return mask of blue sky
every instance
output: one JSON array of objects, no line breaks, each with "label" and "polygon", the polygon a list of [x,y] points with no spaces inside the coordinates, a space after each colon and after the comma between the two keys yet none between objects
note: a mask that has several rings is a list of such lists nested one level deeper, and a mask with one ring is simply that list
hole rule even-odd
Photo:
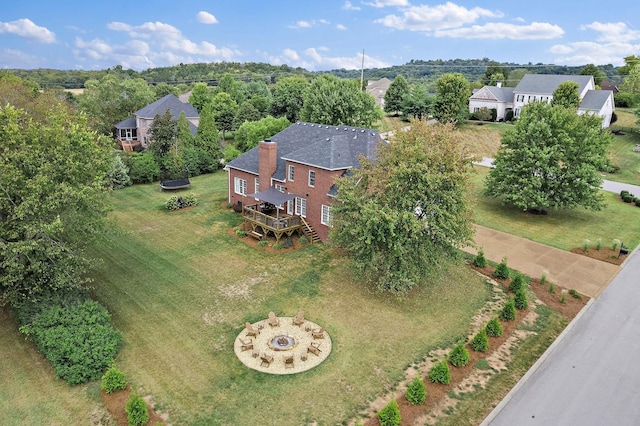
[{"label": "blue sky", "polygon": [[138,70],[184,63],[229,61],[238,62],[263,62],[279,65],[299,66],[314,71],[340,68],[360,69],[364,48],[366,69],[403,64],[411,60],[488,58],[499,61],[583,65],[588,63],[622,65],[624,56],[640,54],[640,3],[630,0],[591,1],[587,0],[488,1],[356,0],[293,0],[145,1],[11,0],[0,9],[0,68],[103,69],[117,65]]}]

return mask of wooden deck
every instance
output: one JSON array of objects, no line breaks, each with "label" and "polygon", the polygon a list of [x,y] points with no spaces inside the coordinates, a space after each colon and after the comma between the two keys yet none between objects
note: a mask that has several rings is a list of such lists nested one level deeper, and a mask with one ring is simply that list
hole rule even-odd
[{"label": "wooden deck", "polygon": [[251,232],[262,234],[263,236],[272,235],[275,237],[277,242],[284,236],[290,237],[294,232],[302,232],[302,222],[300,216],[293,216],[285,214],[273,212],[266,213],[259,211],[259,204],[243,206],[243,218],[244,222],[250,224],[251,228]]}]

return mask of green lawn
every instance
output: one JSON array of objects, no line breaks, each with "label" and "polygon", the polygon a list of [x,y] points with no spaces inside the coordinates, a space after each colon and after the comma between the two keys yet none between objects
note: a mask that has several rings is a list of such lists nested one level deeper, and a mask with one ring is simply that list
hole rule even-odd
[{"label": "green lawn", "polygon": [[622,240],[627,247],[634,248],[640,241],[640,208],[623,202],[617,199],[617,194],[602,191],[606,201],[606,208],[600,211],[592,211],[583,209],[551,211],[545,216],[532,215],[513,207],[504,206],[499,199],[483,197],[484,179],[489,170],[487,168],[476,166],[477,173],[474,177],[474,189],[472,197],[475,203],[473,209],[475,222],[481,225],[566,250],[582,246],[585,239],[591,240],[594,245],[599,237],[603,245],[609,246],[614,238]]},{"label": "green lawn", "polygon": [[[354,281],[345,261],[321,244],[291,252],[269,253],[249,247],[227,231],[239,222],[239,217],[225,208],[226,173],[192,178],[192,189],[201,204],[195,209],[170,213],[162,207],[169,194],[158,191],[158,184],[134,186],[112,194],[114,233],[95,247],[95,253],[105,260],[95,275],[94,294],[111,311],[115,324],[123,333],[126,341],[116,361],[135,387],[152,396],[160,408],[169,412],[172,424],[320,424],[336,424],[353,417],[375,397],[392,389],[408,366],[422,358],[429,350],[449,344],[467,334],[471,317],[490,296],[487,286],[469,268],[445,264],[438,275],[403,299],[377,293]],[[3,416],[3,424],[68,424],[70,417],[80,424],[89,424],[88,417],[95,410],[93,394],[82,387],[70,388],[55,380],[46,362],[33,362],[38,352],[19,335],[11,321],[3,321],[0,343],[4,348],[17,346],[31,356],[14,355],[3,361],[0,407],[5,414],[18,407],[30,415],[26,423],[20,416]],[[333,341],[333,351],[324,363],[310,371],[292,376],[273,376],[248,369],[234,357],[233,342],[245,322],[265,318],[269,311],[291,316],[303,308],[307,318],[327,327]]]},{"label": "green lawn", "polygon": [[[633,109],[624,108],[626,109],[617,109],[618,121],[611,126],[612,130],[623,129],[624,134],[614,135],[609,157],[614,165],[618,166],[620,170],[613,174],[606,174],[605,178],[610,180],[637,185],[640,185],[640,153],[634,152],[634,148],[640,144],[640,134],[637,130],[637,117]],[[630,131],[630,129],[635,129],[635,131]]]}]

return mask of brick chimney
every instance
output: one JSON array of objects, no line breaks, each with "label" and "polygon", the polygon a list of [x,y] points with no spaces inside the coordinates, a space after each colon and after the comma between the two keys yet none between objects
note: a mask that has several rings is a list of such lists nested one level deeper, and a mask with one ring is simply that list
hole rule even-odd
[{"label": "brick chimney", "polygon": [[264,141],[260,141],[258,150],[259,172],[259,179],[260,191],[268,189],[271,185],[271,178],[276,171],[277,163],[277,144],[269,139],[265,139]]}]

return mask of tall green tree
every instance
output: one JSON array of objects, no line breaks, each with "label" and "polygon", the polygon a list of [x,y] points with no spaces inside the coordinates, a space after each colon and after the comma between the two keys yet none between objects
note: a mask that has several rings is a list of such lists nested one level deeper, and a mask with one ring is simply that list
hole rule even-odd
[{"label": "tall green tree", "polygon": [[205,105],[211,102],[213,96],[209,90],[208,86],[204,83],[198,82],[200,83],[195,83],[191,91],[191,95],[189,98],[189,103],[194,106],[199,113],[202,112]]},{"label": "tall green tree", "polygon": [[245,152],[258,145],[258,142],[271,137],[285,129],[291,124],[285,117],[276,118],[269,116],[258,121],[248,122],[250,121],[245,122],[239,127],[235,133],[235,140],[236,146],[241,152]]},{"label": "tall green tree", "polygon": [[82,115],[70,113],[67,106],[54,103],[49,105],[47,116],[38,121],[26,111],[10,105],[0,106],[0,211],[0,303],[14,302],[25,298],[34,299],[44,292],[83,286],[89,282],[86,273],[94,262],[84,249],[104,228],[107,206],[105,196],[108,185],[107,175],[112,169],[111,141],[91,130]]},{"label": "tall green tree", "polygon": [[303,107],[300,114],[300,118],[305,121],[329,125],[347,125],[361,127],[371,127],[374,122],[382,118],[382,110],[375,105],[375,99],[365,92],[361,91],[359,87],[359,81],[342,79],[331,75],[323,75],[313,80],[304,95]]},{"label": "tall green tree", "polygon": [[219,80],[216,90],[216,94],[222,92],[227,93],[236,103],[236,104],[240,105],[247,99],[245,88],[245,83],[241,81],[235,80],[231,74],[227,73]]},{"label": "tall green tree", "polygon": [[276,83],[273,90],[273,102],[271,106],[271,110],[274,117],[278,117],[285,116],[292,123],[298,121],[300,116],[300,112],[303,106],[303,96],[310,84],[304,76],[293,76],[283,78]]},{"label": "tall green tree", "polygon": [[611,141],[610,133],[601,131],[601,118],[590,114],[578,115],[576,111],[559,105],[554,106],[544,103],[535,102],[527,105],[513,128],[506,131],[502,138],[502,144],[496,156],[495,167],[487,177],[485,192],[487,196],[502,198],[503,202],[526,211],[540,212],[549,209],[569,209],[581,207],[597,210],[603,206],[603,198],[599,191],[602,183],[602,178],[599,172],[606,163],[607,149]]},{"label": "tall green tree", "polygon": [[397,115],[399,111],[402,111],[403,98],[409,94],[409,86],[406,80],[402,75],[397,75],[394,79],[387,90],[384,97],[384,111],[388,113],[393,113]]},{"label": "tall green tree", "polygon": [[213,116],[216,123],[216,127],[222,132],[223,140],[225,137],[225,132],[234,130],[234,120],[238,109],[238,105],[227,92],[219,92],[212,98],[212,106]]},{"label": "tall green tree", "polygon": [[237,129],[245,122],[250,122],[257,121],[261,119],[261,114],[254,106],[250,101],[245,101],[238,109],[235,117],[234,118],[234,128]]},{"label": "tall green tree", "polygon": [[444,257],[455,256],[459,248],[471,243],[472,227],[466,193],[472,168],[470,156],[461,149],[460,140],[451,125],[428,125],[426,120],[414,120],[409,131],[396,133],[390,144],[380,144],[375,160],[362,159],[360,168],[354,169],[352,175],[337,180],[338,192],[336,203],[332,206],[333,224],[330,236],[332,242],[342,248],[351,261],[357,274],[380,290],[404,293],[422,281]]},{"label": "tall green tree", "polygon": [[79,96],[79,108],[86,113],[90,120],[90,124],[100,133],[106,135],[112,135],[114,127],[120,121],[132,116],[134,112],[155,101],[155,91],[145,80],[138,78],[130,78],[122,79],[114,74],[110,73],[99,80],[92,79],[86,81],[83,94]]},{"label": "tall green tree", "polygon": [[423,84],[415,84],[410,87],[408,94],[404,97],[401,105],[402,117],[403,120],[407,120],[413,118],[420,120],[423,118],[427,118],[432,113],[435,100],[433,96],[429,94],[427,86]]},{"label": "tall green tree", "polygon": [[433,115],[440,123],[450,123],[457,124],[467,119],[468,115],[468,100],[471,94],[470,85],[468,81],[461,73],[449,73],[441,76],[436,82],[436,96]]},{"label": "tall green tree", "polygon": [[637,55],[630,55],[624,58],[625,65],[621,67],[617,70],[620,75],[626,75],[630,74],[631,70],[639,65],[640,65],[640,55],[636,56]]},{"label": "tall green tree", "polygon": [[558,85],[552,96],[551,105],[558,105],[575,110],[579,107],[580,103],[579,95],[578,91],[579,87],[578,83],[571,81],[566,81]]},{"label": "tall green tree", "polygon": [[594,83],[599,86],[601,82],[606,79],[606,73],[597,67],[593,64],[588,64],[578,73],[581,75],[590,75],[594,77]]},{"label": "tall green tree", "polygon": [[200,119],[195,139],[195,145],[205,151],[214,158],[218,159],[221,158],[220,143],[220,138],[218,130],[216,126],[212,106],[210,104],[205,106],[205,107],[200,114]]},{"label": "tall green tree", "polygon": [[491,61],[487,67],[482,82],[483,85],[488,85],[495,86],[499,81],[504,83],[509,73],[509,68],[501,65],[495,61]]}]

